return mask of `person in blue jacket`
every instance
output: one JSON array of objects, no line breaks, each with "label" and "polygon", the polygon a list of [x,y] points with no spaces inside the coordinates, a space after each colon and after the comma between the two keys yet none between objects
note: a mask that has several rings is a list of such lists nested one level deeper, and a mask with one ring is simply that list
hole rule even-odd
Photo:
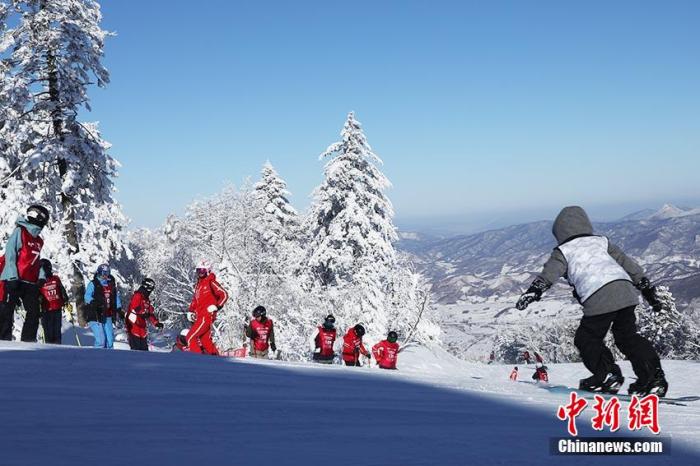
[{"label": "person in blue jacket", "polygon": [[87,284],[84,299],[85,303],[84,314],[95,340],[94,344],[95,348],[105,348],[112,349],[114,340],[113,322],[122,311],[121,298],[114,278],[111,274],[110,267],[106,264],[101,264],[98,268],[93,280]]}]

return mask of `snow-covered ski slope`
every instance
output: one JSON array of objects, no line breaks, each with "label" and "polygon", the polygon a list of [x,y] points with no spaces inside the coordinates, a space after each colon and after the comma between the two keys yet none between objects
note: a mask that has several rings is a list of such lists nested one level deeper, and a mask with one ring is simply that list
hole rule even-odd
[{"label": "snow-covered ski slope", "polygon": [[[0,384],[3,401],[0,405],[0,464],[5,465],[258,465],[418,465],[549,464],[700,464],[700,402],[661,407],[661,436],[673,438],[671,456],[555,457],[549,454],[549,438],[566,436],[565,424],[555,418],[556,407],[567,397],[529,384],[509,382],[510,366],[492,366],[460,361],[441,350],[410,349],[400,354],[399,371],[243,359],[238,360],[181,353],[139,352],[0,342]],[[700,391],[700,363],[669,361],[665,363],[671,385],[671,396],[697,395]],[[550,373],[553,384],[573,384],[585,371],[580,364],[552,365]],[[590,414],[584,413],[578,422],[581,436],[590,434]],[[532,369],[522,366],[520,378],[529,379]],[[630,374],[630,365],[622,364],[626,374]],[[623,426],[618,435],[629,435]]]}]

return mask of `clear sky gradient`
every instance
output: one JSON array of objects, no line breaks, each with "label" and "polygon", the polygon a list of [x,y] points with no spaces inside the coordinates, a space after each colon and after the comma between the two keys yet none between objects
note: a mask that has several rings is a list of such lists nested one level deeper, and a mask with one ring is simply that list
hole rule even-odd
[{"label": "clear sky gradient", "polygon": [[462,219],[506,216],[519,212],[548,215],[564,204],[578,203],[587,206],[656,206],[665,201],[696,203],[700,192],[700,1],[639,2],[481,1],[355,1],[102,0],[103,27],[118,34],[107,41],[105,62],[113,79],[108,88],[91,90],[93,112],[84,118],[100,121],[104,136],[113,144],[112,153],[123,164],[116,194],[135,226],[158,226],[169,212],[179,213],[193,199],[215,193],[227,182],[239,184],[248,176],[255,178],[268,158],[289,184],[295,206],[304,209],[323,172],[317,155],[336,140],[348,111],[355,110],[394,187],[389,193],[400,220]]}]

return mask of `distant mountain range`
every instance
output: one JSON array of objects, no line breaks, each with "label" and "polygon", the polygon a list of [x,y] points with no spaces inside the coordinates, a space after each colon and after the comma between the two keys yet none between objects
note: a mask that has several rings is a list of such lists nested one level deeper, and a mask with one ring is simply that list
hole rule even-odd
[{"label": "distant mountain range", "polygon": [[[443,304],[477,302],[489,298],[501,298],[515,296],[522,292],[542,266],[555,244],[551,231],[552,221],[538,221],[479,233],[446,238],[437,238],[413,232],[401,233],[398,247],[412,254],[420,270],[431,279],[437,300]],[[667,204],[657,211],[649,210],[639,211],[612,222],[594,223],[596,233],[606,235],[642,265],[653,282],[668,285],[676,297],[679,305],[689,305],[700,308],[700,208],[682,208]]]}]

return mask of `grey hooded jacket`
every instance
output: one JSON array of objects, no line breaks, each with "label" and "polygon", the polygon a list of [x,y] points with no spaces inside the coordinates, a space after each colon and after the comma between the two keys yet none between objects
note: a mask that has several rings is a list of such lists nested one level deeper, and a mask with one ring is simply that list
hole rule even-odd
[{"label": "grey hooded jacket", "polygon": [[[621,309],[639,304],[639,293],[630,281],[619,280],[608,283],[598,290],[582,303],[584,316],[592,316],[617,311]],[[578,237],[593,235],[593,227],[584,209],[577,206],[563,208],[554,222],[552,230],[559,246]],[[550,285],[554,284],[560,277],[567,277],[568,263],[563,253],[557,248],[552,253],[539,276]],[[608,243],[608,254],[627,272],[635,286],[644,276],[644,271],[636,262],[627,256],[615,245]]]}]

